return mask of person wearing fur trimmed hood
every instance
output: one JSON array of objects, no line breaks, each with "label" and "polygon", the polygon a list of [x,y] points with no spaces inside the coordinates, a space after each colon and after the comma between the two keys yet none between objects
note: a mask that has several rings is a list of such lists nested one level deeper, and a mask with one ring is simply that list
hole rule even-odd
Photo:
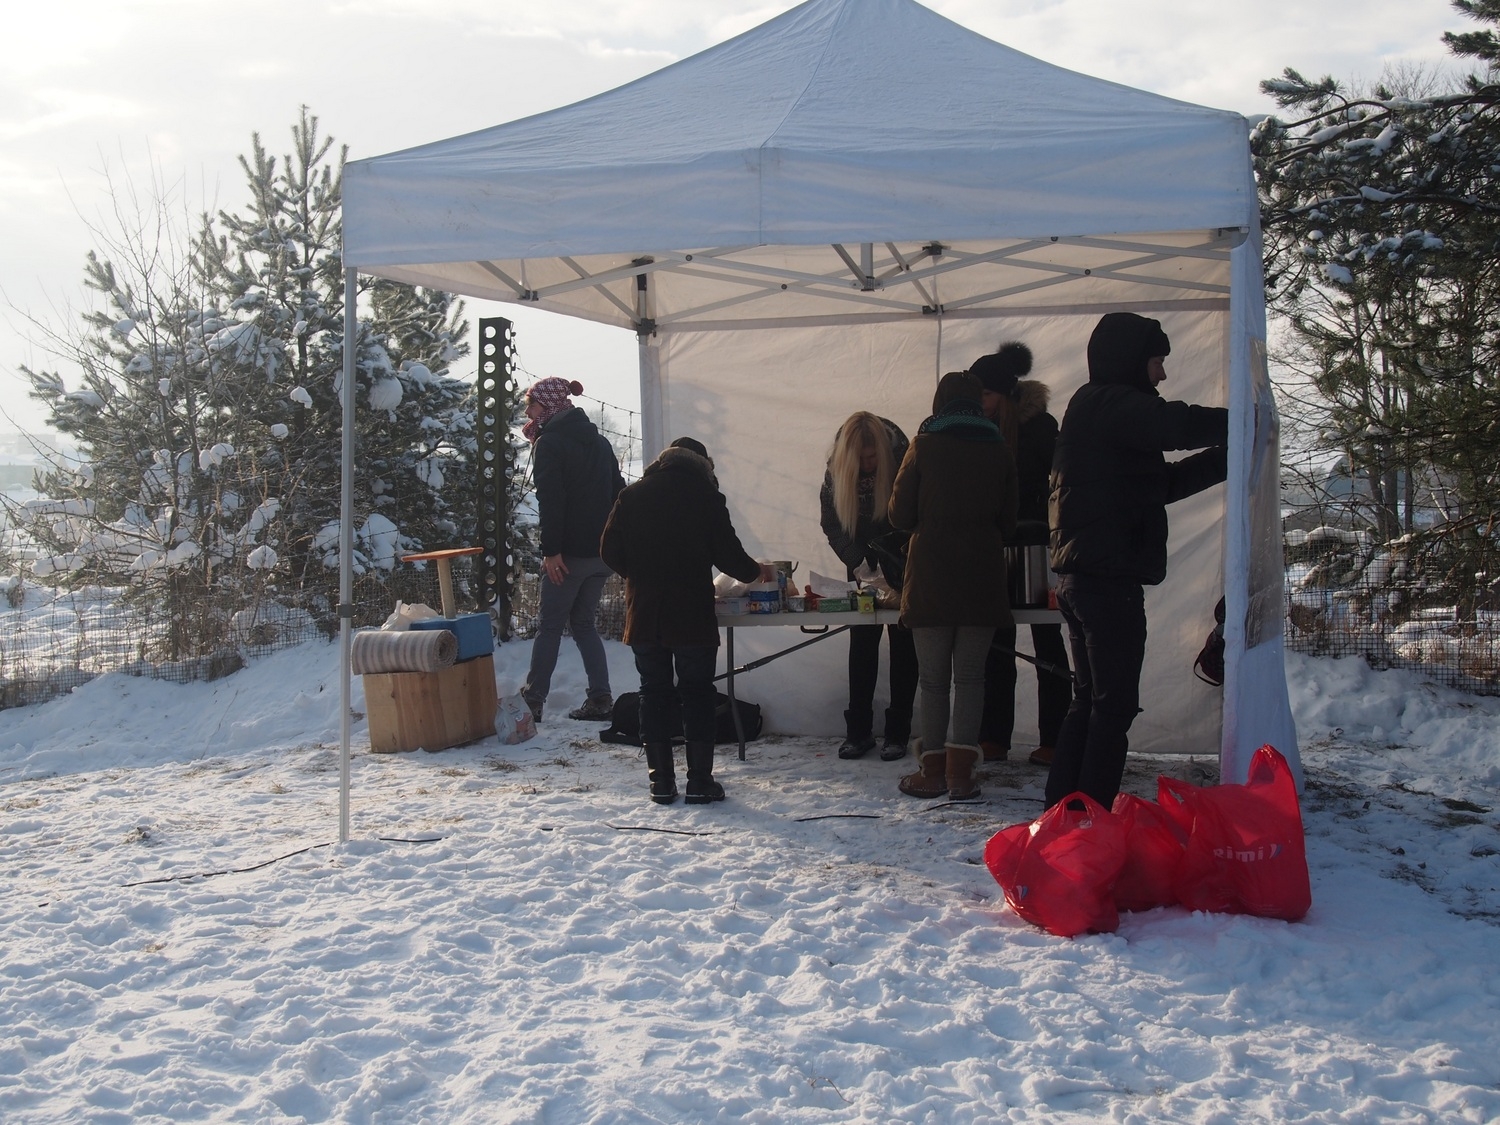
[{"label": "person wearing fur trimmed hood", "polygon": [[[1023,342],[1003,342],[995,353],[978,358],[969,370],[983,385],[982,410],[1014,444],[1018,487],[1018,520],[1015,546],[1045,546],[1048,540],[1047,508],[1050,474],[1059,426],[1048,410],[1050,389],[1040,381],[1023,378],[1032,371],[1032,352]],[[1072,694],[1061,624],[1031,624],[1030,629],[1037,666],[1037,713],[1039,744],[1028,757],[1033,764],[1049,765]],[[998,628],[986,662],[985,706],[978,737],[985,762],[1007,759],[1014,727],[1015,694],[1017,681],[1016,627]]]},{"label": "person wearing fur trimmed hood", "polygon": [[[980,796],[973,774],[980,757],[978,734],[983,705],[985,657],[996,627],[1014,625],[1008,604],[1004,547],[1015,531],[1017,506],[1014,460],[995,424],[982,415],[980,383],[965,371],[944,375],[934,395],[934,414],[922,423],[897,475],[887,513],[892,526],[911,533],[902,592],[902,624],[912,629],[918,659],[921,708],[918,771],[900,779],[900,791],[915,797],[966,800]],[[952,736],[949,740],[950,680]]]},{"label": "person wearing fur trimmed hood", "polygon": [[774,570],[747,555],[736,533],[705,446],[693,438],[679,438],[646,468],[641,480],[625,488],[617,497],[599,544],[604,563],[626,580],[626,613],[623,640],[632,648],[640,681],[640,730],[648,764],[651,800],[670,804],[677,796],[671,733],[671,715],[679,705],[686,744],[687,804],[723,800],[723,787],[713,778],[716,694],[714,687],[719,631],[714,609],[713,568],[746,582],[774,579]]},{"label": "person wearing fur trimmed hood", "polygon": [[[908,439],[893,422],[862,410],[849,416],[836,434],[820,493],[821,525],[831,547],[846,567],[849,580],[863,566],[878,567],[879,561],[872,544],[892,530],[887,518],[887,507],[895,475],[908,447]],[[857,759],[875,747],[873,701],[878,676],[879,644],[883,628],[889,635],[889,704],[885,712],[880,759],[890,762],[907,756],[917,678],[917,660],[910,631],[900,624],[850,627],[848,664],[849,704],[844,713],[847,735],[837,751],[840,759]]]},{"label": "person wearing fur trimmed hood", "polygon": [[613,704],[606,653],[595,624],[598,605],[610,570],[599,558],[599,539],[613,502],[625,483],[612,447],[581,408],[574,406],[569,396],[583,393],[582,384],[550,376],[534,383],[526,392],[526,417],[523,433],[533,445],[532,473],[539,516],[540,545],[543,561],[538,630],[533,646],[527,679],[520,692],[540,722],[565,628],[569,628],[588,677],[585,703],[569,712],[572,719],[609,719]]},{"label": "person wearing fur trimmed hood", "polygon": [[[1168,525],[1166,505],[1226,480],[1228,410],[1162,399],[1156,388],[1165,380],[1170,341],[1157,320],[1119,311],[1101,317],[1087,345],[1089,380],[1071,399],[1062,422],[1052,470],[1049,508],[1051,567],[1058,575],[1057,600],[1068,628],[1075,678],[1073,699],[1059,735],[1045,791],[1047,807],[1080,790],[1110,808],[1119,790],[1128,751],[1128,732],[1139,709],[1140,680],[1147,634],[1143,587],[1161,583],[1166,576]],[[1202,450],[1171,463],[1162,454],[1170,450]]]}]

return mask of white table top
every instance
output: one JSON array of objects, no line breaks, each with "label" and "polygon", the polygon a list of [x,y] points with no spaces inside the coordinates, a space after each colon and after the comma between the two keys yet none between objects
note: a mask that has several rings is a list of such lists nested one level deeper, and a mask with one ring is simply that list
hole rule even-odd
[{"label": "white table top", "polygon": [[[882,625],[899,623],[900,610],[892,609],[875,609],[874,614],[855,611],[829,612],[784,612],[765,614],[721,615],[716,618],[719,627],[801,626],[811,628],[851,625]],[[1063,621],[1059,611],[1046,609],[1011,609],[1016,624],[1059,624]]]}]

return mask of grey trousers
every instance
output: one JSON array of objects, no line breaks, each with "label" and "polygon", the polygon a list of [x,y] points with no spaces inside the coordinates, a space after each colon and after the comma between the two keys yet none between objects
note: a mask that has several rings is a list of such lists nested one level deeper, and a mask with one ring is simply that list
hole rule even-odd
[{"label": "grey trousers", "polygon": [[[937,750],[948,744],[976,747],[983,713],[986,657],[995,631],[993,626],[946,626],[942,627],[916,627],[911,630],[918,660],[921,707],[920,728],[923,751]],[[949,690],[951,681],[953,692],[951,709],[952,737],[948,738],[950,711]]]},{"label": "grey trousers", "polygon": [[543,574],[541,582],[539,628],[533,643],[529,673],[521,694],[530,702],[541,703],[547,698],[565,626],[569,628],[582,658],[587,678],[587,693],[590,698],[610,694],[611,690],[605,649],[596,629],[596,615],[604,584],[612,572],[601,559],[563,556],[569,572],[561,585],[554,584]]}]

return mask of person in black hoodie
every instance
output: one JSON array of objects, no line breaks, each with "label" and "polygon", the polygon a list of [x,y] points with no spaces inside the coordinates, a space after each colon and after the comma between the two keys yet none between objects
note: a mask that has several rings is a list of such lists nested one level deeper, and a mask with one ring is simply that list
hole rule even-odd
[{"label": "person in black hoodie", "polygon": [[[980,357],[968,370],[982,382],[984,415],[995,421],[1015,452],[1019,505],[1015,546],[1040,546],[1047,544],[1049,477],[1058,435],[1058,421],[1048,412],[1049,388],[1043,382],[1023,378],[1032,370],[1032,353],[1024,343],[1012,341],[1001,344],[995,353]],[[1071,697],[1067,653],[1060,624],[1034,624],[1030,625],[1034,655],[1046,666],[1037,666],[1037,713],[1039,744],[1028,757],[1034,765],[1049,765]],[[998,628],[986,662],[985,703],[979,738],[984,761],[1008,759],[1013,728],[1017,677],[1016,626]]]},{"label": "person in black hoodie", "polygon": [[569,627],[584,664],[588,682],[585,704],[568,712],[572,719],[611,719],[613,704],[606,654],[595,624],[598,604],[611,569],[600,560],[599,540],[616,497],[625,485],[612,447],[569,396],[583,393],[581,383],[550,377],[538,381],[525,393],[527,422],[522,432],[533,444],[533,482],[538,505],[544,577],[540,597],[540,623],[533,643],[529,673],[521,692],[537,721],[541,720],[565,625]]},{"label": "person in black hoodie", "polygon": [[694,438],[679,437],[646,468],[641,479],[618,494],[600,543],[602,559],[626,580],[626,618],[624,640],[632,648],[640,677],[639,727],[647,761],[651,801],[669,805],[678,797],[671,733],[673,707],[680,709],[687,767],[686,804],[703,804],[725,799],[722,785],[713,777],[716,693],[713,686],[720,632],[714,610],[713,568],[744,581],[772,580],[774,569],[749,557],[736,534],[706,447]]},{"label": "person in black hoodie", "polygon": [[[1166,377],[1164,362],[1170,351],[1169,339],[1157,320],[1121,312],[1102,316],[1088,343],[1089,381],[1073,395],[1062,421],[1049,485],[1050,567],[1059,574],[1058,603],[1068,627],[1075,677],[1073,699],[1059,735],[1046,787],[1048,808],[1078,790],[1109,808],[1118,792],[1128,750],[1128,731],[1139,709],[1139,683],[1146,642],[1144,586],[1160,584],[1166,576],[1168,523],[1165,506],[1226,479],[1228,410],[1164,400],[1155,389]],[[1169,463],[1162,454],[1168,450],[1202,450],[1184,459]]]}]

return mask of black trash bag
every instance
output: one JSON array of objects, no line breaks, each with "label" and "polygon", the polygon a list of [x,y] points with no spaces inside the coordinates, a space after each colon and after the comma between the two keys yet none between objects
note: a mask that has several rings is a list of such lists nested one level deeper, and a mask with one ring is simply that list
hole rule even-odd
[{"label": "black trash bag", "polygon": [[[639,697],[638,692],[627,692],[616,698],[610,727],[599,732],[600,741],[610,743],[640,746]],[[717,693],[715,720],[715,740],[717,744],[738,743],[733,717],[730,711],[728,695]],[[741,699],[736,701],[746,742],[756,739],[762,731],[763,720],[760,706]],[[675,706],[668,725],[674,742],[683,740],[683,729],[680,714]]]}]

